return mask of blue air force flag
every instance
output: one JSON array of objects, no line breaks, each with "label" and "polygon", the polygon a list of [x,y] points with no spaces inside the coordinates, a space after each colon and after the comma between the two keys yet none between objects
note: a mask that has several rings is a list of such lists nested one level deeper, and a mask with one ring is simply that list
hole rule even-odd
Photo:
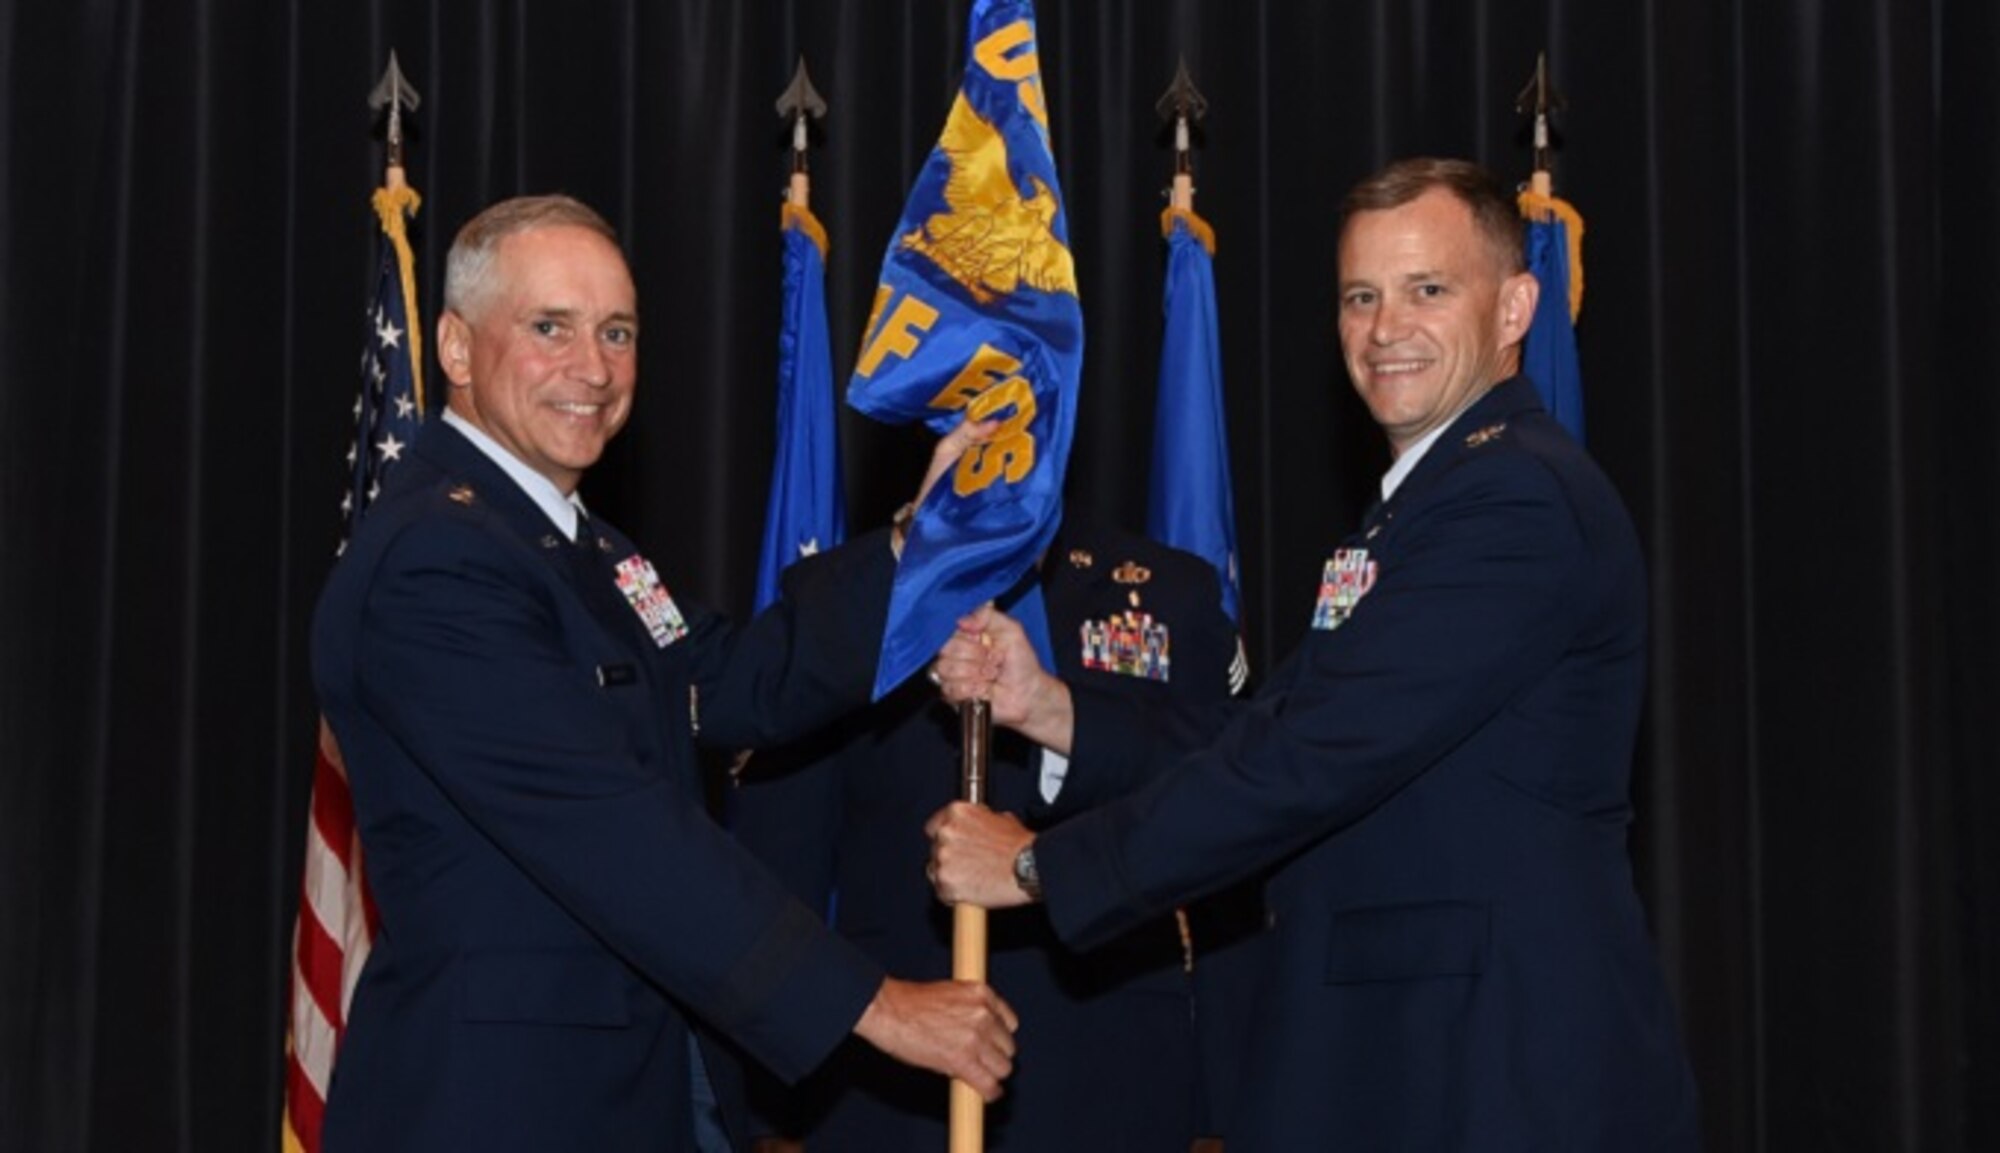
[{"label": "blue air force flag", "polygon": [[1583,299],[1580,254],[1583,220],[1569,202],[1524,191],[1519,198],[1520,209],[1527,220],[1526,261],[1541,286],[1538,304],[1524,343],[1522,369],[1538,387],[1544,405],[1579,444],[1584,443],[1584,411],[1579,361],[1573,325]]},{"label": "blue air force flag", "polygon": [[1164,299],[1165,315],[1149,488],[1148,534],[1158,541],[1198,555],[1214,566],[1220,579],[1224,612],[1236,623],[1241,619],[1236,538],[1211,254],[1214,239],[1206,224],[1190,211],[1169,209],[1163,218],[1169,250]]},{"label": "blue air force flag", "polygon": [[1082,318],[1039,68],[1033,7],[1029,0],[975,0],[968,27],[968,61],[962,86],[936,146],[915,181],[887,255],[847,402],[868,416],[894,424],[922,420],[942,435],[965,418],[1003,422],[993,439],[968,451],[950,475],[936,486],[912,523],[894,586],[875,689],[879,698],[927,662],[951,635],[956,617],[1015,585],[1046,547],[1060,523],[1063,476],[1072,433],[1083,343]]},{"label": "blue air force flag", "polygon": [[811,211],[788,204],[783,209],[783,317],[780,335],[776,449],[757,579],[755,608],[760,611],[778,598],[780,575],[794,560],[841,543],[846,533],[824,289],[825,233]]}]

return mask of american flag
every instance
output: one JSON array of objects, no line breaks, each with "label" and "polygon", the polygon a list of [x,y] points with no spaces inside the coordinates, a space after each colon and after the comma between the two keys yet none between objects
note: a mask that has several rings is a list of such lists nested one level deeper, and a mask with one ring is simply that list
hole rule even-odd
[{"label": "american flag", "polygon": [[[323,719],[319,731],[299,912],[295,927],[282,1146],[286,1153],[318,1153],[325,1102],[354,986],[368,955],[377,922],[367,890],[351,798],[339,748]],[[414,438],[425,411],[421,382],[421,350],[412,258],[406,230],[421,201],[414,190],[394,179],[372,198],[381,229],[376,284],[367,315],[359,394],[355,403],[356,436],[348,452],[349,483],[341,501],[342,527],[340,550],[380,490],[381,482]]]}]

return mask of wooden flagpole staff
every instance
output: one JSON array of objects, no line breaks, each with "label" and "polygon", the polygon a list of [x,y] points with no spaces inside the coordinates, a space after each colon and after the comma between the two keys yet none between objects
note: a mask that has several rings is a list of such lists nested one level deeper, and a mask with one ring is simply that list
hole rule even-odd
[{"label": "wooden flagpole staff", "polygon": [[[972,804],[985,805],[991,744],[991,706],[987,700],[970,700],[960,703],[962,800]],[[963,901],[953,906],[953,980],[986,982],[988,953],[987,910]],[[973,1087],[957,1078],[950,1082],[948,1145],[949,1153],[980,1153],[983,1149],[983,1099]]]}]

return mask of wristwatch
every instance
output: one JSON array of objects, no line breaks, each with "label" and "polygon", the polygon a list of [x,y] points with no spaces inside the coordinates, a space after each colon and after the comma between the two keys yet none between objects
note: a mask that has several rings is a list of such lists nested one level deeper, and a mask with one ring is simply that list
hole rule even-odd
[{"label": "wristwatch", "polygon": [[1033,842],[1019,850],[1013,861],[1013,876],[1017,884],[1033,903],[1042,900],[1043,893],[1036,862]]}]

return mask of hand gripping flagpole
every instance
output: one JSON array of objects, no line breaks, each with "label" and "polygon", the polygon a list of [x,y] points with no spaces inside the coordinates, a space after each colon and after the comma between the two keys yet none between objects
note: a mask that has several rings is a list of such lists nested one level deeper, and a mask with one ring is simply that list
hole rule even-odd
[{"label": "hand gripping flagpole", "polygon": [[[991,746],[991,705],[984,699],[963,701],[959,706],[961,729],[961,799],[970,804],[985,805]],[[988,942],[987,909],[962,901],[953,908],[953,950],[952,979],[985,983],[987,978]],[[983,1100],[977,1091],[963,1080],[953,1079],[950,1084],[949,1109],[949,1153],[981,1153],[983,1146]]]}]

